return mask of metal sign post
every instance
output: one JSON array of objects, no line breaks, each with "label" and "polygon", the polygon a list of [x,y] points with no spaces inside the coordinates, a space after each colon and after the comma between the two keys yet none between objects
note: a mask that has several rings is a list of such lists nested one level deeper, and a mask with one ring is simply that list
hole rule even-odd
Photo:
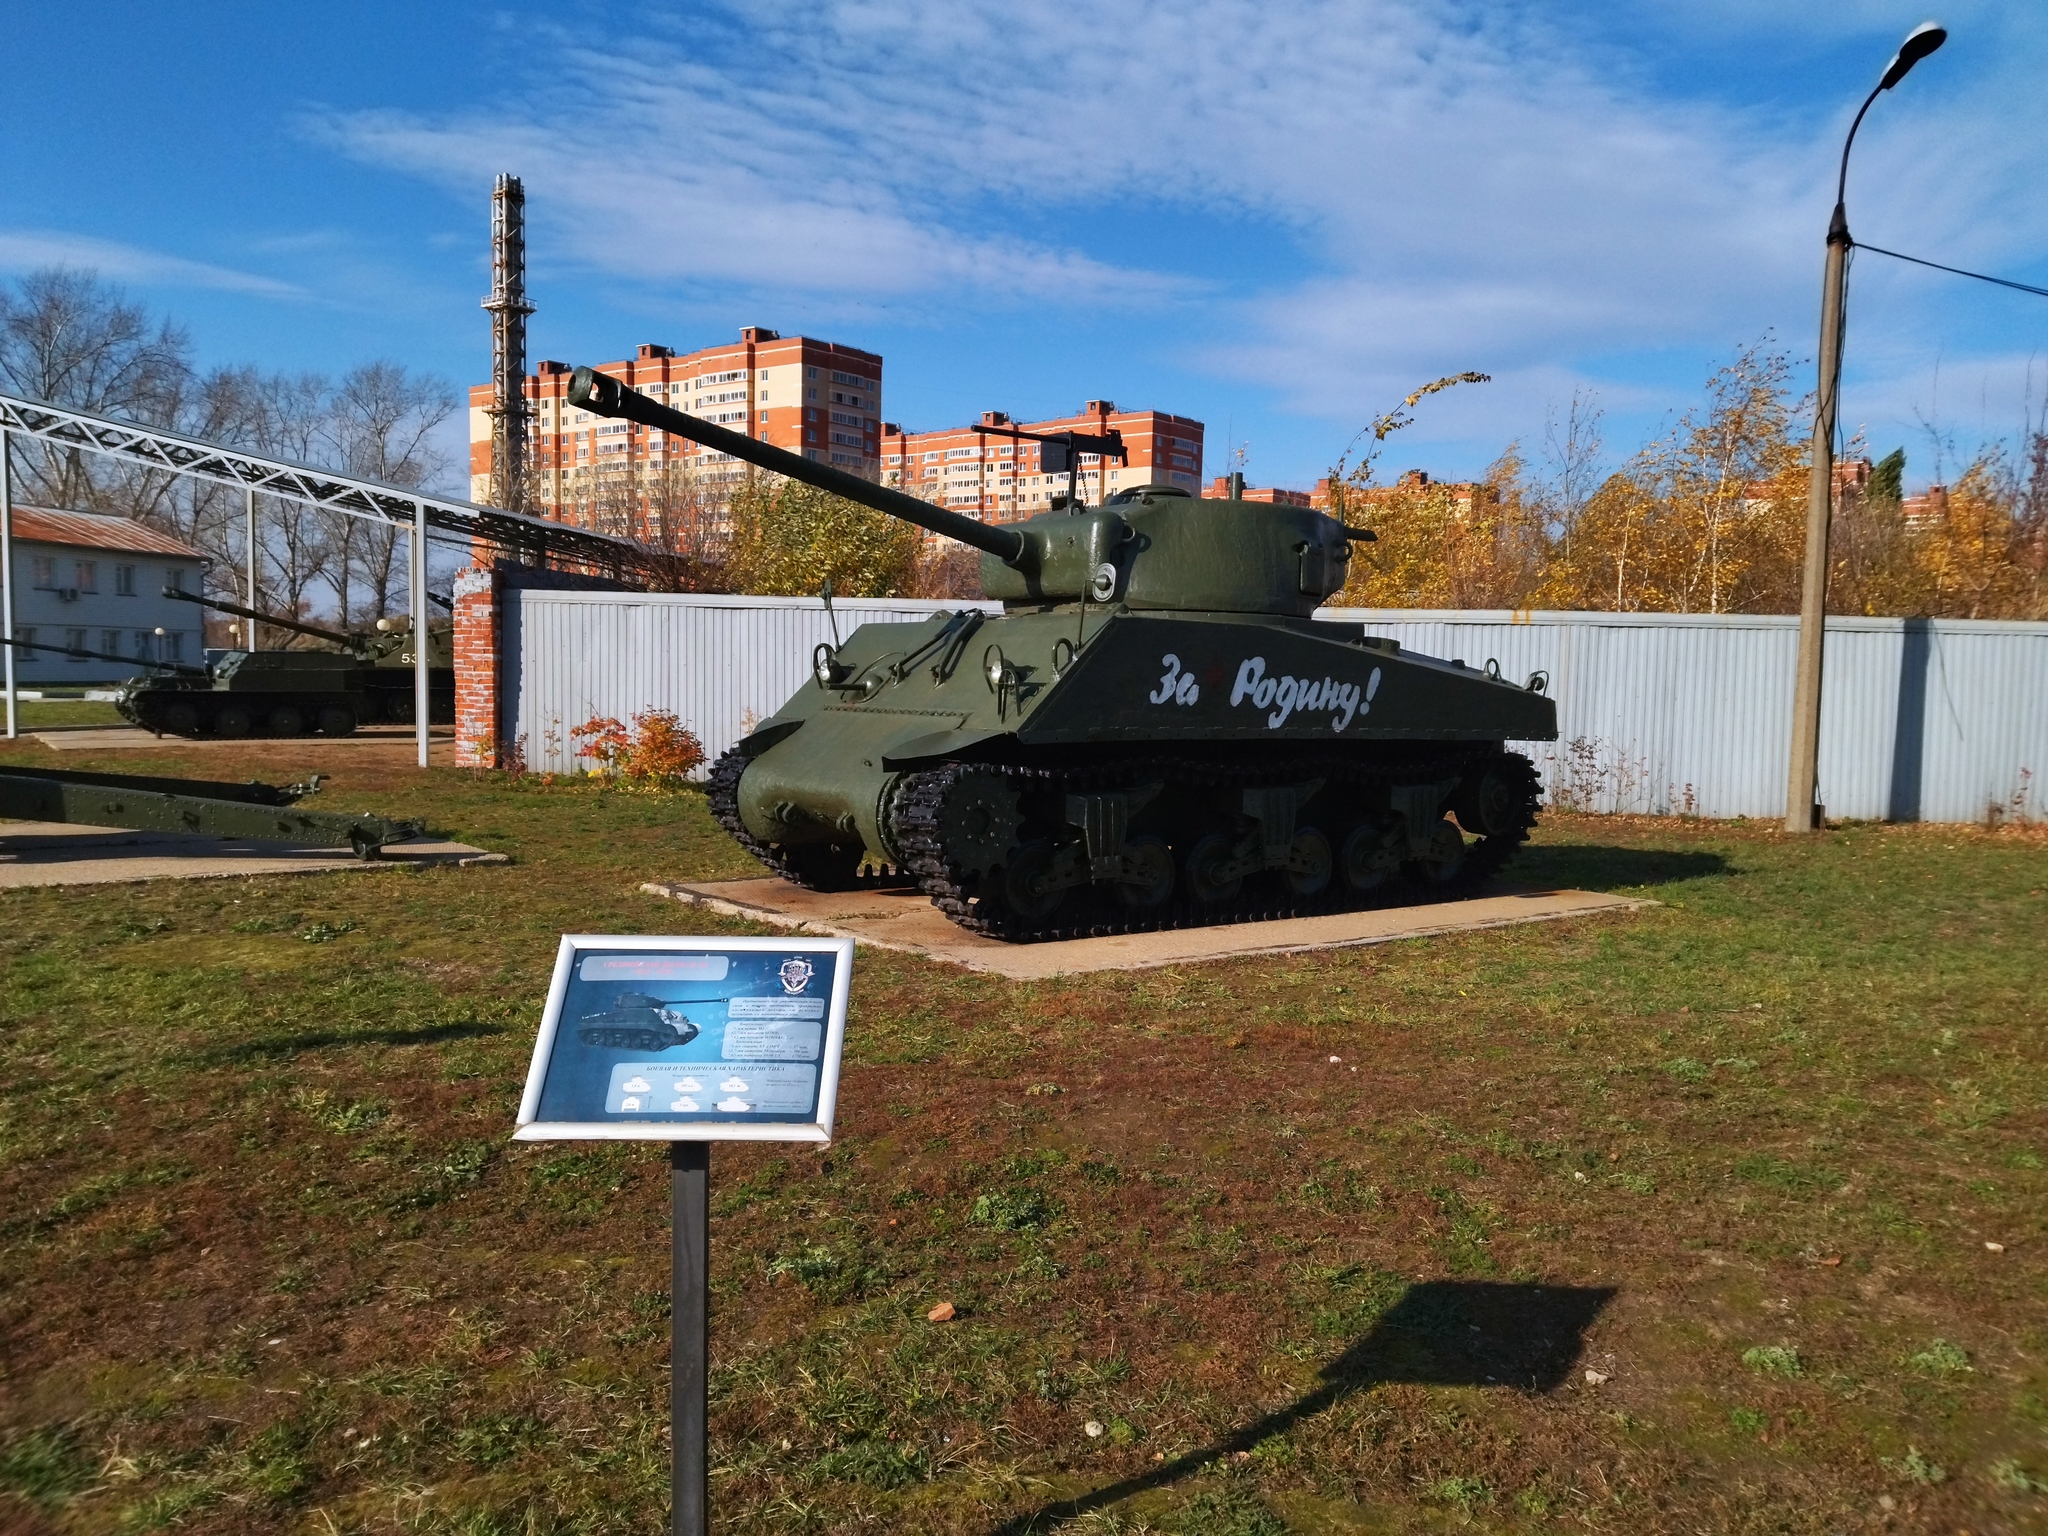
[{"label": "metal sign post", "polygon": [[672,1530],[675,1536],[704,1536],[709,1531],[707,1490],[708,1430],[708,1142],[680,1141],[670,1143],[672,1197],[671,1362]]},{"label": "metal sign post", "polygon": [[415,500],[411,546],[410,581],[411,638],[413,650],[417,764],[422,770],[429,766],[430,709],[430,687],[427,642],[427,528],[425,502]]},{"label": "metal sign post", "polygon": [[660,937],[564,935],[514,1133],[519,1140],[664,1140],[670,1143],[672,1228],[671,1327],[672,1532],[677,1536],[708,1536],[708,1144],[722,1140],[830,1142],[851,980],[853,941],[844,939]]},{"label": "metal sign post", "polygon": [[12,503],[11,444],[9,434],[0,428],[0,633],[10,643],[0,646],[4,659],[5,733],[9,740],[18,738],[17,690],[16,667],[13,642],[15,638],[14,609],[14,576],[12,538]]}]

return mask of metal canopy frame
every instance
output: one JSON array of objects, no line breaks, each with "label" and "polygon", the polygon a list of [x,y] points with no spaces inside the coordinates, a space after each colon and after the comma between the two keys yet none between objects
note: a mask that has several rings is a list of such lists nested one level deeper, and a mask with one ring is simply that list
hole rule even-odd
[{"label": "metal canopy frame", "polygon": [[[408,530],[411,540],[410,604],[418,637],[414,643],[418,764],[428,766],[428,673],[425,634],[426,547],[429,528],[507,549],[526,559],[558,558],[609,569],[615,576],[648,568],[649,552],[640,544],[523,514],[439,497],[30,398],[0,392],[0,461],[8,461],[9,439],[17,433],[25,439],[103,454],[126,462],[242,489],[251,497],[264,494]],[[7,462],[0,463],[0,619],[12,639],[11,489]],[[0,646],[7,655],[5,686],[7,736],[17,734],[12,647]]]}]

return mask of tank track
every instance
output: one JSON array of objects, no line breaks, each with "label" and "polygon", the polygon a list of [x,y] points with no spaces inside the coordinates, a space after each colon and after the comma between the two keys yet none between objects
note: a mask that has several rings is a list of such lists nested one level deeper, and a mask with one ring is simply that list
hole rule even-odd
[{"label": "tank track", "polygon": [[1299,917],[1415,900],[1419,887],[1402,883],[1361,894],[1334,877],[1327,890],[1308,899],[1272,891],[1273,880],[1252,881],[1233,903],[1200,903],[1180,894],[1154,912],[1083,921],[1033,923],[1002,907],[980,903],[973,893],[975,879],[950,863],[940,845],[941,810],[947,793],[963,773],[996,768],[1014,782],[1059,783],[1064,793],[1100,792],[1158,780],[1227,788],[1290,783],[1318,777],[1364,789],[1459,776],[1492,760],[1517,780],[1519,813],[1511,830],[1468,843],[1464,864],[1455,879],[1420,892],[1425,900],[1449,899],[1469,893],[1504,867],[1535,825],[1540,784],[1532,764],[1519,754],[1466,750],[1393,764],[1366,764],[1325,754],[1307,754],[1250,767],[1184,757],[1162,756],[1090,768],[1037,768],[1011,764],[951,764],[907,776],[898,791],[895,831],[908,869],[937,907],[962,928],[1011,942],[1043,941]]},{"label": "tank track", "polygon": [[[957,763],[905,776],[894,795],[894,826],[907,872],[941,912],[967,930],[1012,942],[1030,942],[1250,922],[1361,909],[1403,901],[1456,899],[1481,886],[1507,864],[1535,826],[1540,785],[1533,765],[1520,754],[1462,750],[1391,764],[1367,764],[1327,754],[1305,754],[1252,767],[1181,756],[1157,756],[1083,768],[1027,766],[1013,763]],[[975,878],[952,865],[940,847],[941,812],[947,793],[964,773],[996,770],[1012,781],[1078,793],[1097,792],[1160,780],[1214,787],[1250,787],[1324,777],[1362,790],[1459,776],[1494,760],[1517,780],[1519,812],[1512,830],[1471,842],[1458,877],[1430,889],[1403,882],[1360,894],[1334,878],[1329,889],[1310,899],[1250,888],[1232,903],[1201,903],[1180,895],[1157,911],[1082,921],[1031,923],[998,906],[985,911],[973,892]],[[883,883],[858,876],[856,857],[802,859],[752,836],[738,815],[738,784],[749,760],[735,746],[716,760],[706,788],[712,817],[747,853],[781,877],[809,889],[833,891]]]}]

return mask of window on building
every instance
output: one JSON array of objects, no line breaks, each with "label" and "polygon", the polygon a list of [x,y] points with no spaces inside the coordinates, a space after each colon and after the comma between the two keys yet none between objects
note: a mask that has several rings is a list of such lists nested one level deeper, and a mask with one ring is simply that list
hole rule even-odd
[{"label": "window on building", "polygon": [[118,629],[106,629],[101,632],[100,650],[110,655],[119,655],[121,634]]},{"label": "window on building", "polygon": [[148,630],[135,630],[132,634],[132,653],[136,660],[147,661],[153,659],[153,633]]},{"label": "window on building", "polygon": [[36,627],[30,626],[17,626],[15,630],[15,639],[19,641],[23,647],[29,648],[22,653],[29,660],[37,659],[38,653],[34,648],[37,635]]},{"label": "window on building", "polygon": [[80,560],[75,563],[75,586],[82,592],[97,592],[97,573],[98,569],[96,561]]},{"label": "window on building", "polygon": [[172,631],[160,637],[160,657],[164,660],[174,662],[183,661],[184,632]]},{"label": "window on building", "polygon": [[75,663],[83,662],[89,659],[83,654],[87,645],[87,630],[83,628],[71,628],[66,630],[66,648],[69,660]]},{"label": "window on building", "polygon": [[166,569],[166,585],[170,590],[181,593],[185,591],[185,571],[181,568],[172,567]]},{"label": "window on building", "polygon": [[39,589],[52,589],[56,586],[55,565],[55,558],[38,556],[32,559],[32,586]]},{"label": "window on building", "polygon": [[123,564],[115,566],[115,590],[117,595],[128,596],[136,595],[135,582],[135,566]]}]

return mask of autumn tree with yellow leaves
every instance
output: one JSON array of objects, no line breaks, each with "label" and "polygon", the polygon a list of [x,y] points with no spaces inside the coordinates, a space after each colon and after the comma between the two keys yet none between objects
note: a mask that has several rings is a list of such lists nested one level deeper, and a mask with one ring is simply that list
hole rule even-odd
[{"label": "autumn tree with yellow leaves", "polygon": [[[1374,444],[1360,463],[1334,471],[1332,509],[1348,523],[1371,526],[1379,541],[1358,545],[1350,582],[1334,602],[1367,608],[1493,608],[1720,613],[1792,613],[1798,606],[1808,485],[1807,428],[1811,402],[1792,393],[1793,360],[1766,340],[1713,373],[1698,403],[1582,498],[1560,477],[1547,484],[1532,480],[1518,445],[1510,445],[1475,486],[1450,486],[1413,479],[1379,486],[1372,475],[1379,445],[1408,422],[1419,399],[1477,375],[1459,375],[1424,387],[1366,429]],[[2048,617],[2048,432],[2030,431],[2017,458],[1998,446],[1986,450],[1946,492],[1945,505],[1908,517],[1899,485],[1903,454],[1884,461],[1865,486],[1847,488],[1837,499],[1831,541],[1830,612],[1881,615],[2035,619]]]}]

